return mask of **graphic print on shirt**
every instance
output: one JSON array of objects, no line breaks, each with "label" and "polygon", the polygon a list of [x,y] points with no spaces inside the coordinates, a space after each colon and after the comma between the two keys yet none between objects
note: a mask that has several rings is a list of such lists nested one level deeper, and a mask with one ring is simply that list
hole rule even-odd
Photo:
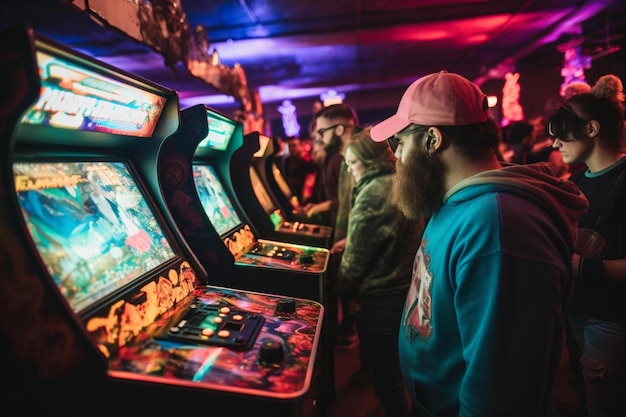
[{"label": "graphic print on shirt", "polygon": [[432,277],[429,270],[430,256],[424,254],[423,249],[426,243],[425,239],[417,252],[413,266],[412,276],[412,280],[406,300],[404,313],[405,321],[403,324],[412,340],[416,334],[425,339],[429,337],[432,332],[431,319],[432,315],[431,304],[431,299]]}]

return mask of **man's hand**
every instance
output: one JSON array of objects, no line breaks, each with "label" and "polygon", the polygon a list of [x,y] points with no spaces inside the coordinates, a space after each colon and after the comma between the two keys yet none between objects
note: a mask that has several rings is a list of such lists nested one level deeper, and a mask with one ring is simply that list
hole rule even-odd
[{"label": "man's hand", "polygon": [[345,251],[346,243],[346,238],[343,238],[335,243],[331,248],[330,251],[331,254],[340,254],[344,252]]},{"label": "man's hand", "polygon": [[321,213],[325,212],[330,211],[331,205],[331,200],[328,200],[323,202],[315,204],[308,204],[304,207],[303,211],[306,213],[307,217],[312,217]]},{"label": "man's hand", "polygon": [[580,268],[581,257],[579,254],[575,253],[572,256],[572,268],[574,279],[578,279],[581,267]]}]

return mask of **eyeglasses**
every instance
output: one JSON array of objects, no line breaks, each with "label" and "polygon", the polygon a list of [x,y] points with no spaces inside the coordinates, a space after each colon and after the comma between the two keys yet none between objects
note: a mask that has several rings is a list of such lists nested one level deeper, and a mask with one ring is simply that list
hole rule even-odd
[{"label": "eyeglasses", "polygon": [[341,126],[344,124],[339,123],[327,127],[318,129],[316,132],[319,137],[322,137],[326,132],[339,126]]},{"label": "eyeglasses", "polygon": [[404,132],[398,133],[394,135],[387,140],[393,152],[395,153],[400,143],[400,138],[401,138],[408,135],[422,132],[426,132],[428,129],[428,127],[420,126],[420,127]]}]

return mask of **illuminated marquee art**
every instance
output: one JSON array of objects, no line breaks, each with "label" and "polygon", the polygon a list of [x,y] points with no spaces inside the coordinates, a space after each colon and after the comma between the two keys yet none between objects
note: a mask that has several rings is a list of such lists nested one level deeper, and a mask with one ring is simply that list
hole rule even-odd
[{"label": "illuminated marquee art", "polygon": [[22,122],[26,124],[53,126],[57,128],[108,133],[149,138],[153,133],[167,98],[134,87],[105,76],[76,66],[60,58],[42,51],[37,51],[37,59],[41,76],[41,93],[38,101],[24,116]]}]

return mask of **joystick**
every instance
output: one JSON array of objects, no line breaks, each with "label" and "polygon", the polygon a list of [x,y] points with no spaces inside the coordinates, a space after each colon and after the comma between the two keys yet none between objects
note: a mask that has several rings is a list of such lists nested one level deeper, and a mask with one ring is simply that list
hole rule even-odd
[{"label": "joystick", "polygon": [[277,314],[294,314],[296,311],[296,304],[294,299],[290,298],[281,298],[278,302],[276,306],[276,310],[275,310]]},{"label": "joystick", "polygon": [[300,258],[300,263],[304,265],[312,265],[314,262],[313,256],[311,255],[302,255]]},{"label": "joystick", "polygon": [[282,341],[277,340],[268,338],[261,339],[261,344],[258,353],[258,360],[261,365],[266,366],[276,366],[280,364],[284,359],[284,351]]}]

